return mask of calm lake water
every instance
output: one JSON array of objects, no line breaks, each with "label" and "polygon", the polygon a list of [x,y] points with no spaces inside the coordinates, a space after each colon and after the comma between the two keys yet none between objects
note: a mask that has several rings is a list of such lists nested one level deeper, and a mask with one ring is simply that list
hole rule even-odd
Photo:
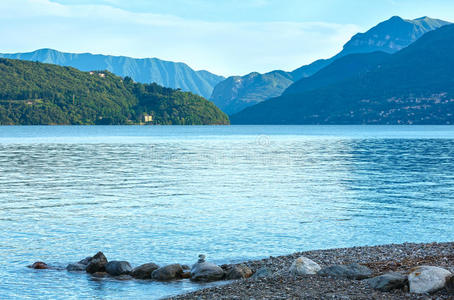
[{"label": "calm lake water", "polygon": [[150,262],[164,264],[178,262],[192,265],[200,252],[206,254],[209,260],[220,263],[287,254],[297,251],[314,249],[408,242],[454,241],[454,127],[444,126],[399,127],[387,126],[317,126],[135,127],[111,126],[101,127],[38,127],[0,127],[0,277],[0,299],[22,298],[154,299],[202,287],[187,281],[161,283],[134,281],[96,280],[87,275],[63,271],[33,270],[24,267],[38,260],[62,267],[102,250],[111,260],[128,260],[134,265]]}]

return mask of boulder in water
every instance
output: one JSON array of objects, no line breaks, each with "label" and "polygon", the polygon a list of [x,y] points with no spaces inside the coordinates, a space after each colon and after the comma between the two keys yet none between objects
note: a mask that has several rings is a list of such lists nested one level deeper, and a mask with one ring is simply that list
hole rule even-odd
[{"label": "boulder in water", "polygon": [[66,268],[67,271],[74,272],[86,271],[87,266],[86,264],[76,263],[70,263],[72,264],[68,264],[68,266]]},{"label": "boulder in water", "polygon": [[132,268],[129,262],[125,261],[110,261],[105,265],[105,269],[108,274],[112,276],[128,275],[132,270]]},{"label": "boulder in water", "polygon": [[38,261],[29,266],[27,267],[34,269],[49,269],[49,266],[45,263],[41,261]]},{"label": "boulder in water", "polygon": [[153,271],[151,275],[151,278],[155,280],[162,281],[167,281],[171,280],[180,279],[183,272],[183,270],[180,264],[172,264],[160,268]]},{"label": "boulder in water", "polygon": [[197,263],[192,266],[191,271],[191,280],[196,281],[207,282],[221,280],[225,274],[223,269],[215,264],[211,263],[205,261],[205,255],[201,254]]},{"label": "boulder in water", "polygon": [[152,272],[160,268],[159,267],[157,264],[151,263],[147,263],[134,268],[131,272],[131,276],[138,279],[151,279],[151,276]]},{"label": "boulder in water", "polygon": [[98,252],[95,256],[93,256],[91,260],[87,266],[86,271],[87,272],[93,274],[97,272],[104,272],[105,270],[105,266],[108,262],[106,257],[105,256],[102,252]]}]

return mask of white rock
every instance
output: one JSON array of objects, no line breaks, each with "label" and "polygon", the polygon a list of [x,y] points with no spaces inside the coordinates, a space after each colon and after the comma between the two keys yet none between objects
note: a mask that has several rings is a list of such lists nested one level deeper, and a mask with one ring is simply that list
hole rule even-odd
[{"label": "white rock", "polygon": [[321,268],[317,263],[307,258],[302,256],[302,257],[297,258],[292,264],[289,270],[291,274],[296,275],[308,275],[317,274],[317,273]]},{"label": "white rock", "polygon": [[432,293],[437,291],[441,289],[445,286],[447,278],[451,275],[451,272],[442,268],[433,266],[420,266],[414,268],[410,270],[410,274],[408,276],[409,284],[411,293],[420,293],[418,294],[427,293]]}]

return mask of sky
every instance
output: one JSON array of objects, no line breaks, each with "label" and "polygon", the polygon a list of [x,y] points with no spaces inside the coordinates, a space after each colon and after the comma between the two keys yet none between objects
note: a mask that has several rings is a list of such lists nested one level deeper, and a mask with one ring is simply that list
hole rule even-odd
[{"label": "sky", "polygon": [[195,70],[203,69],[223,76],[242,75],[255,71],[262,73],[277,69],[290,71],[320,58],[329,58],[341,50],[343,45],[357,32],[362,32],[395,15],[410,19],[426,16],[454,22],[454,1],[448,0],[246,0],[0,0],[0,33],[2,37],[0,52],[5,53],[27,52],[43,48],[50,48],[65,52],[121,55],[140,58],[151,57],[186,63]]}]

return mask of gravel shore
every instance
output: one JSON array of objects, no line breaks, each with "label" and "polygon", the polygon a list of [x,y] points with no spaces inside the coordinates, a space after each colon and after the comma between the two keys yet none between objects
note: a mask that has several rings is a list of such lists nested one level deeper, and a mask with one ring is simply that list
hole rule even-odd
[{"label": "gravel shore", "polygon": [[243,262],[255,272],[262,267],[266,267],[271,272],[269,277],[255,279],[251,278],[234,281],[224,285],[200,290],[187,294],[177,296],[168,299],[314,299],[454,299],[454,295],[449,295],[445,289],[430,295],[421,295],[411,294],[405,289],[399,289],[388,292],[382,292],[371,289],[364,280],[354,280],[324,277],[316,275],[292,276],[288,271],[293,261],[300,256],[304,256],[313,260],[323,267],[338,264],[358,263],[366,266],[373,270],[375,276],[391,271],[407,274],[409,269],[422,265],[431,265],[444,268],[454,273],[454,243],[445,243],[416,244],[410,243],[336,249],[301,252],[285,256],[273,257],[260,260]]}]

